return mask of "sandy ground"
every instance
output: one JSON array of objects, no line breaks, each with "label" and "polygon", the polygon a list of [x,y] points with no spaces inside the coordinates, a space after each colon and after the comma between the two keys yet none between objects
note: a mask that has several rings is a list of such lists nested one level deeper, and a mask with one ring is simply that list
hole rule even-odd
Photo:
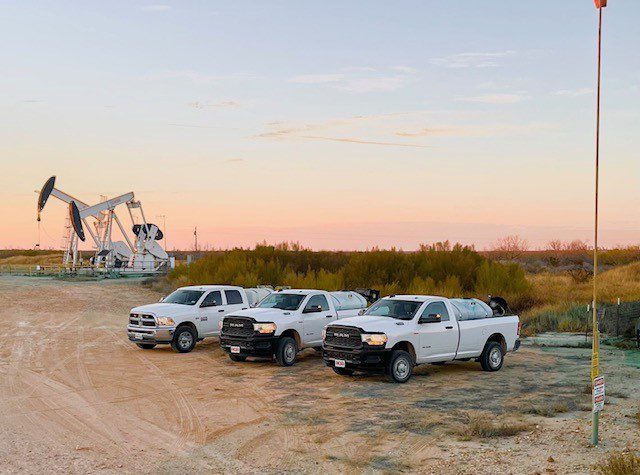
[{"label": "sandy ground", "polygon": [[[339,472],[350,473],[409,472],[448,473],[585,473],[611,450],[640,446],[639,403],[639,354],[606,348],[602,358],[607,377],[608,400],[601,427],[602,443],[597,449],[588,447],[590,428],[589,395],[585,393],[589,371],[589,349],[525,347],[507,358],[500,373],[483,373],[474,362],[419,367],[408,385],[393,385],[376,376],[346,378],[335,375],[312,349],[302,353],[298,365],[286,369],[264,361],[233,363],[222,353],[216,340],[201,342],[191,354],[178,354],[163,346],[147,352],[128,342],[125,332],[128,311],[133,305],[157,301],[159,295],[131,281],[73,282],[35,278],[0,277],[0,314],[2,341],[0,348],[0,472],[223,472]],[[475,415],[493,424],[524,424],[526,429],[514,436],[476,437],[468,421]]]}]

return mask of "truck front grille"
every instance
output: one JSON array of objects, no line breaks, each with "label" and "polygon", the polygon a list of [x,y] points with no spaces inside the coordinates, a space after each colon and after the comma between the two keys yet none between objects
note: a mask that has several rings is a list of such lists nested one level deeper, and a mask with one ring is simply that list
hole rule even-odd
[{"label": "truck front grille", "polygon": [[129,317],[129,324],[131,325],[145,327],[155,327],[156,325],[155,319],[152,315],[142,314],[137,314],[131,313]]},{"label": "truck front grille", "polygon": [[229,337],[249,337],[254,335],[253,319],[241,317],[225,317],[223,321],[222,336]]},{"label": "truck front grille", "polygon": [[362,347],[361,332],[359,328],[335,325],[331,325],[326,328],[325,344],[332,347],[345,348],[353,349]]}]

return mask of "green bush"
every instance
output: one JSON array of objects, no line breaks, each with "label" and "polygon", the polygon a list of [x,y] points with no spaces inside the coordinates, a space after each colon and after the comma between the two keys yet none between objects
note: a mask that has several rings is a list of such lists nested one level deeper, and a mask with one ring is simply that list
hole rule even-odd
[{"label": "green bush", "polygon": [[365,252],[310,251],[297,245],[281,244],[274,246],[261,244],[252,249],[237,249],[209,253],[192,264],[179,266],[168,275],[173,286],[207,283],[226,283],[244,286],[269,285],[288,285],[295,288],[317,288],[331,290],[360,287],[380,289],[385,294],[400,293],[437,294],[447,296],[477,296],[484,299],[487,295],[500,295],[510,300],[524,300],[530,292],[530,287],[521,268],[514,264],[502,264],[490,261],[476,252],[470,247],[445,242],[432,245],[423,245],[418,252],[406,252],[394,249],[386,250],[375,249]]}]

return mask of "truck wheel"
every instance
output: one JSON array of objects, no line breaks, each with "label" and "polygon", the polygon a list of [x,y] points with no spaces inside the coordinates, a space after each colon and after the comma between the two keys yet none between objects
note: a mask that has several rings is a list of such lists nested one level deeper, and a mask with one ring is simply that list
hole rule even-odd
[{"label": "truck wheel", "polygon": [[407,352],[402,350],[393,350],[387,366],[387,376],[391,382],[400,383],[404,383],[408,381],[412,374],[413,362],[411,355]]},{"label": "truck wheel", "polygon": [[174,350],[183,353],[187,353],[193,350],[195,346],[197,338],[196,332],[189,326],[181,326],[175,331],[173,339],[171,345]]},{"label": "truck wheel", "polygon": [[334,367],[332,368],[335,373],[342,376],[351,376],[354,374],[354,370],[350,369]]},{"label": "truck wheel", "polygon": [[230,359],[235,362],[244,362],[247,358],[247,356],[240,355],[234,354],[229,354]]},{"label": "truck wheel", "polygon": [[282,337],[279,341],[277,347],[275,356],[277,361],[279,365],[284,366],[292,366],[295,362],[298,350],[296,342],[293,338],[289,337]]},{"label": "truck wheel", "polygon": [[504,352],[501,344],[497,342],[493,341],[494,342],[488,342],[483,351],[480,357],[481,368],[485,371],[498,371],[502,367],[504,356]]},{"label": "truck wheel", "polygon": [[140,343],[135,344],[140,348],[142,349],[149,350],[155,348],[156,344],[154,344],[146,343],[148,344]]}]

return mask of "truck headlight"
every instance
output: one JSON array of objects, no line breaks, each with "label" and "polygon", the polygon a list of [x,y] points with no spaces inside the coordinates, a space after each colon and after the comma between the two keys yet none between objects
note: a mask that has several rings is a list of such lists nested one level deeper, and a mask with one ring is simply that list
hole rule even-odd
[{"label": "truck headlight", "polygon": [[223,326],[223,319],[220,319],[218,323],[218,326],[219,330],[222,330]]},{"label": "truck headlight", "polygon": [[157,321],[158,326],[173,326],[174,324],[174,320],[170,317],[159,317],[158,316]]},{"label": "truck headlight", "polygon": [[323,328],[322,333],[322,339],[325,340],[326,336],[326,328]]},{"label": "truck headlight", "polygon": [[276,324],[274,323],[253,323],[254,331],[255,331],[262,334],[270,334],[275,333],[276,329]]},{"label": "truck headlight", "polygon": [[386,334],[366,334],[361,334],[362,342],[366,343],[371,346],[381,346],[386,344],[387,338]]}]

